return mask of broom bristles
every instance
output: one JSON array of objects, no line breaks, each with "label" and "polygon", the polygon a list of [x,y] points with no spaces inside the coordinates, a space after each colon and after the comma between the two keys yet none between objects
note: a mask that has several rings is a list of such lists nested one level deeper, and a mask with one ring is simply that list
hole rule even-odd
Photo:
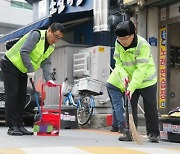
[{"label": "broom bristles", "polygon": [[140,144],[141,144],[142,146],[143,142],[139,134],[138,133],[136,128],[134,122],[132,114],[129,114],[129,124],[132,135],[132,138],[135,143]]}]

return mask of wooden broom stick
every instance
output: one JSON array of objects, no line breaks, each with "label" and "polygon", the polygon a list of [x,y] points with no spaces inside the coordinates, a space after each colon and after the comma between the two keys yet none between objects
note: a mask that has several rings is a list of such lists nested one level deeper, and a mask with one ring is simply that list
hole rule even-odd
[{"label": "wooden broom stick", "polygon": [[[135,126],[133,118],[132,113],[129,113],[129,124],[132,135],[133,141],[138,144],[143,144],[143,142],[138,132],[137,131],[136,127]],[[116,78],[117,78],[119,82],[122,82],[118,76],[114,71],[109,64],[108,65],[110,69],[114,74]]]}]

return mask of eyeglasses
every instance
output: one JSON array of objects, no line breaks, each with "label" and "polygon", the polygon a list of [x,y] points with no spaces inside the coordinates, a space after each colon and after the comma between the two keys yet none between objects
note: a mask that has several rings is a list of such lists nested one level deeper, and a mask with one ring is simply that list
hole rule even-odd
[{"label": "eyeglasses", "polygon": [[57,35],[56,36],[52,31],[52,33],[56,40],[60,40],[62,38],[60,37]]},{"label": "eyeglasses", "polygon": [[131,35],[123,37],[117,37],[119,41],[124,41],[129,39]]}]

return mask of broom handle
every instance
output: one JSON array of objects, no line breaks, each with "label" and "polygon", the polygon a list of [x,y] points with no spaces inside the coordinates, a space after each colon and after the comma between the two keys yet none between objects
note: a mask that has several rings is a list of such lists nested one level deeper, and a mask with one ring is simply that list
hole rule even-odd
[{"label": "broom handle", "polygon": [[[129,105],[128,97],[125,92],[125,103],[126,115],[127,125],[126,123],[128,131],[130,127],[129,126],[129,114],[128,103]],[[126,82],[125,91],[126,93],[127,90],[127,84]]]},{"label": "broom handle", "polygon": [[38,97],[36,91],[35,87],[34,82],[31,77],[30,80],[30,81],[32,85],[32,87],[34,94],[35,99],[38,109],[38,111],[40,115],[40,119],[42,119],[42,114],[40,108]]}]

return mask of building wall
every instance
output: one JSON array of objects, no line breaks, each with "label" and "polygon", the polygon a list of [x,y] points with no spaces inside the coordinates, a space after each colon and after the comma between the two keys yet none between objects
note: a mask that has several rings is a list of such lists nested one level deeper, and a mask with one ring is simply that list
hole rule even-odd
[{"label": "building wall", "polygon": [[[160,42],[158,41],[159,35],[159,27],[158,23],[159,19],[158,13],[158,9],[157,7],[153,7],[153,8],[148,9],[147,27],[147,39],[148,41],[150,37],[153,37],[157,39],[157,42]],[[158,70],[158,43],[157,46],[152,46],[151,44],[151,50],[153,57],[157,70]]]},{"label": "building wall", "polygon": [[0,25],[2,24],[7,26],[8,27],[14,27],[14,28],[29,24],[30,23],[32,22],[32,10],[25,9],[21,8],[13,7],[11,6],[11,2],[9,1],[1,1],[0,9],[0,13],[1,17],[0,20]]},{"label": "building wall", "polygon": [[[180,63],[176,63],[175,65],[177,66],[173,67],[170,67],[170,93],[167,95],[170,97],[169,110],[169,111],[176,108],[176,107],[180,106],[180,94],[179,96],[180,89],[180,85],[178,84],[180,81]],[[175,58],[177,58],[177,60],[180,56],[179,54],[180,52],[180,31],[178,30],[180,26],[180,22],[179,22],[177,23],[176,23],[169,25],[169,29],[170,36],[169,40],[170,48],[176,48],[179,52],[176,53],[177,54]],[[168,51],[172,52],[174,51],[170,50]],[[170,54],[171,56],[171,53]]]},{"label": "building wall", "polygon": [[137,15],[138,15],[137,22],[137,34],[145,38],[146,39],[147,38],[147,34],[146,31],[147,31],[146,27],[147,21],[146,22],[147,18],[147,16],[146,12],[147,14],[146,10],[143,10],[139,11]]},{"label": "building wall", "polygon": [[[11,1],[9,1],[1,0],[0,5],[0,37],[13,31],[19,28],[28,24],[32,23],[33,13],[33,11],[32,10],[15,7],[12,7],[11,5]],[[5,44],[0,44],[0,48],[1,52],[5,52]],[[23,0],[16,0],[20,2],[26,2]]]}]

